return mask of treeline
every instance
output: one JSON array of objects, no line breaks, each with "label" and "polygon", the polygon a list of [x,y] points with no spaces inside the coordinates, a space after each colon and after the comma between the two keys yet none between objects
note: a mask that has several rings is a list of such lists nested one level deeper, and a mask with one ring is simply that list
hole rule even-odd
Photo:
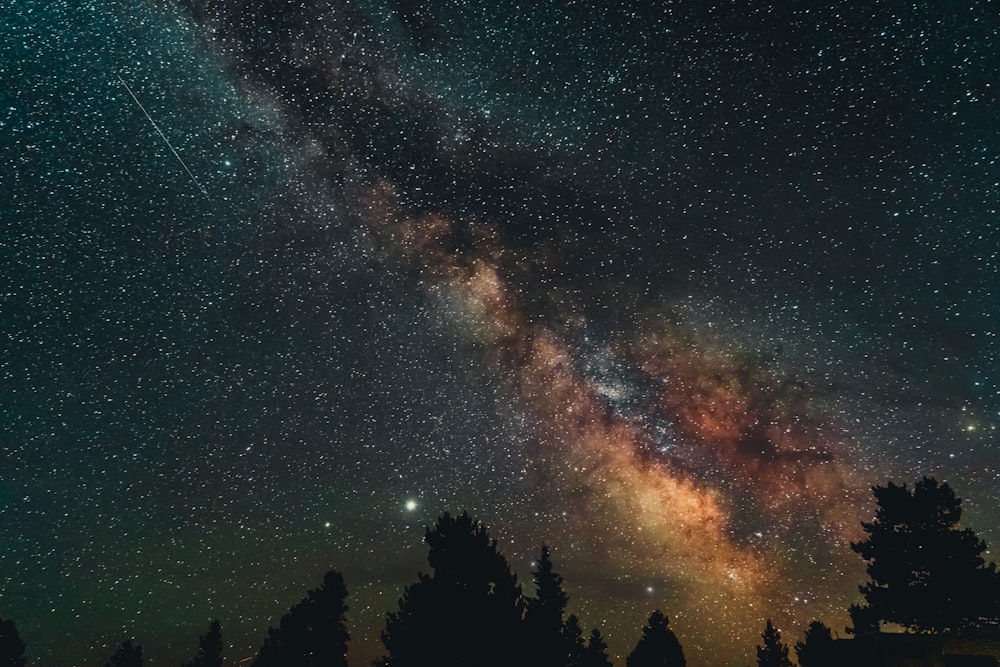
[{"label": "treeline", "polygon": [[[577,615],[566,615],[568,597],[545,544],[532,572],[535,596],[525,596],[516,576],[484,526],[466,513],[454,517],[446,512],[425,533],[431,572],[405,588],[396,611],[388,613],[380,638],[386,652],[373,667],[437,667],[523,665],[527,667],[612,667],[600,629],[585,632]],[[861,523],[867,538],[850,546],[866,561],[870,580],[859,588],[864,602],[849,606],[853,627],[844,629],[855,636],[875,632],[888,624],[913,632],[961,631],[1000,624],[1000,574],[982,558],[987,546],[970,528],[960,528],[961,502],[948,485],[925,477],[911,488],[892,484],[873,487],[877,508],[874,521]],[[277,627],[270,627],[251,667],[346,667],[349,635],[346,622],[348,592],[342,575],[334,569],[326,574],[321,585],[282,616]],[[685,667],[683,648],[665,614],[654,609],[626,661],[626,667]],[[813,621],[794,648],[801,667],[832,667],[833,631],[820,621]],[[767,619],[756,654],[758,667],[793,667],[790,651],[777,628]],[[223,645],[220,622],[214,620],[200,639],[197,655],[180,667],[222,667]],[[0,619],[0,667],[25,667],[25,646],[12,621]],[[126,640],[110,658],[106,667],[143,667],[142,647]]]}]

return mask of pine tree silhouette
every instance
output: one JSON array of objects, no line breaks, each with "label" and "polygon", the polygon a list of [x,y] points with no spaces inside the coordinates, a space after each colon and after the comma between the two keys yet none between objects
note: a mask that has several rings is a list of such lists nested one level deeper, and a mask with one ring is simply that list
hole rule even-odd
[{"label": "pine tree silhouette", "polygon": [[320,587],[309,591],[307,597],[293,607],[281,618],[278,629],[271,627],[252,667],[347,667],[347,642],[351,639],[346,627],[345,615],[348,608],[345,601],[348,594],[342,575],[334,570],[327,572]]},{"label": "pine tree silhouette", "polygon": [[613,667],[607,652],[608,647],[598,629],[592,629],[584,655],[584,659],[583,663],[584,667]]},{"label": "pine tree silhouette", "polygon": [[140,645],[133,646],[131,640],[125,640],[111,657],[105,667],[142,667],[143,663],[142,653],[142,649]]},{"label": "pine tree silhouette", "polygon": [[774,627],[771,620],[767,619],[765,631],[762,633],[763,645],[758,645],[756,650],[758,667],[793,667],[789,654],[788,647],[782,642],[779,630]]},{"label": "pine tree silhouette", "polygon": [[583,632],[580,626],[578,617],[570,614],[563,626],[562,633],[564,652],[564,656],[562,660],[551,664],[556,665],[564,665],[567,667],[582,667],[585,659],[586,649],[583,638]]},{"label": "pine tree silhouette", "polygon": [[626,662],[627,667],[686,667],[686,662],[681,645],[673,631],[669,629],[669,619],[657,609],[651,615],[634,650],[628,656]]},{"label": "pine tree silhouette", "polygon": [[391,667],[456,667],[470,665],[497,667],[522,663],[519,654],[525,642],[522,620],[524,607],[520,587],[505,558],[497,549],[496,541],[489,537],[484,526],[464,512],[456,518],[446,513],[439,518],[434,528],[426,530],[425,541],[430,546],[428,560],[434,575],[418,574],[418,581],[405,589],[397,612],[388,614],[381,639],[389,654],[380,663]]},{"label": "pine tree silhouette", "polygon": [[549,547],[543,543],[537,569],[532,572],[536,591],[536,598],[525,598],[525,622],[531,648],[528,657],[528,663],[540,667],[552,667],[565,664],[569,650],[566,644],[563,618],[569,597],[562,588],[564,578],[553,570]]},{"label": "pine tree silhouette", "polygon": [[1000,621],[1000,580],[994,563],[986,564],[982,556],[987,547],[971,529],[958,527],[962,514],[961,501],[947,483],[939,483],[933,478],[924,477],[911,491],[905,484],[898,486],[891,482],[885,487],[877,486],[872,489],[878,505],[874,522],[862,524],[868,538],[850,546],[867,561],[867,572],[871,580],[860,588],[866,604],[852,609],[852,616],[869,627],[881,621],[899,624],[912,630],[927,631],[957,630]]},{"label": "pine tree silhouette", "polygon": [[221,634],[221,626],[219,620],[215,620],[210,623],[208,631],[205,635],[200,636],[198,653],[193,661],[184,664],[183,667],[220,667],[223,663],[222,655],[223,645]]},{"label": "pine tree silhouette", "polygon": [[805,634],[804,641],[796,643],[795,650],[800,667],[834,667],[837,661],[833,659],[833,652],[834,640],[832,636],[831,629],[820,621],[812,621]]},{"label": "pine tree silhouette", "polygon": [[17,630],[16,625],[12,620],[6,620],[0,619],[0,667],[24,667],[26,663],[25,653],[26,647]]}]

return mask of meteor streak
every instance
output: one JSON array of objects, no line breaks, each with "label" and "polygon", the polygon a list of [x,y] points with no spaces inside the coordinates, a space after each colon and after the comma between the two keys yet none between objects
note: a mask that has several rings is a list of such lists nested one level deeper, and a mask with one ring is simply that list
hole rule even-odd
[{"label": "meteor streak", "polygon": [[193,182],[209,203],[212,203],[206,190],[199,182],[173,146],[142,104],[131,88],[120,75],[116,72],[116,76],[142,111],[153,127],[171,151]]}]

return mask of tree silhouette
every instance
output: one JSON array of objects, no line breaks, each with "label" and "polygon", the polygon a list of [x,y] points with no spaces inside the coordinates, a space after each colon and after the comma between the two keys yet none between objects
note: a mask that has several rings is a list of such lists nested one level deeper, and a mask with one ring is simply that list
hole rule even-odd
[{"label": "tree silhouette", "polygon": [[532,571],[536,592],[536,598],[525,598],[525,621],[531,652],[528,657],[529,664],[547,667],[565,664],[568,651],[564,629],[563,618],[568,601],[568,596],[562,588],[563,578],[553,570],[549,547],[543,544],[536,570]]},{"label": "tree silhouette", "polygon": [[961,501],[946,482],[939,484],[934,478],[925,477],[911,489],[889,482],[887,486],[872,488],[878,507],[873,522],[861,524],[868,536],[865,540],[851,544],[851,548],[867,561],[867,573],[871,580],[859,588],[867,603],[852,610],[852,618],[870,626],[879,622],[895,623],[915,631],[957,630],[1000,620],[1000,584],[994,563],[987,566],[982,556],[987,547],[971,529],[958,527],[962,512]]},{"label": "tree silhouette", "polygon": [[142,649],[140,645],[133,646],[131,640],[125,640],[111,657],[105,667],[142,667],[143,663],[142,653]]},{"label": "tree silhouette", "polygon": [[795,650],[800,667],[833,667],[837,662],[832,656],[834,641],[830,628],[820,621],[812,621],[805,634],[804,641],[795,643]]},{"label": "tree silhouette", "polygon": [[16,625],[12,620],[8,620],[0,619],[0,667],[24,667],[26,663],[25,653],[26,647],[17,630]]},{"label": "tree silhouette", "polygon": [[586,648],[583,638],[583,632],[580,626],[578,617],[570,614],[563,626],[561,634],[563,641],[564,652],[561,660],[554,662],[548,664],[553,665],[564,665],[567,667],[581,667],[584,663]]},{"label": "tree silhouette", "polygon": [[758,667],[793,667],[789,655],[788,647],[782,642],[780,632],[773,625],[770,619],[767,619],[766,627],[761,636],[763,640],[763,645],[758,645],[756,650]]},{"label": "tree silhouette", "polygon": [[626,662],[627,667],[685,667],[686,662],[681,645],[673,631],[669,629],[669,619],[657,609],[651,615],[634,650],[628,656]]},{"label": "tree silhouette", "polygon": [[388,614],[381,639],[389,654],[380,663],[391,667],[480,665],[487,667],[522,663],[518,653],[525,640],[522,621],[524,606],[520,587],[505,558],[482,524],[463,512],[459,517],[443,514],[432,529],[427,527],[425,541],[429,546],[428,562],[434,571],[433,575],[419,574],[418,581],[405,589],[397,612]]},{"label": "tree silhouette", "polygon": [[183,667],[220,667],[223,663],[222,655],[223,645],[221,634],[221,626],[219,620],[213,620],[209,626],[208,633],[199,637],[199,648],[198,653],[193,661],[184,664]]},{"label": "tree silhouette", "polygon": [[584,655],[583,667],[613,667],[607,652],[608,647],[598,629],[594,628],[591,632]]},{"label": "tree silhouette", "polygon": [[327,572],[320,587],[309,591],[307,597],[294,606],[282,617],[278,629],[271,627],[252,667],[347,667],[347,642],[351,639],[346,627],[345,615],[348,608],[345,601],[348,594],[342,575],[334,570]]}]

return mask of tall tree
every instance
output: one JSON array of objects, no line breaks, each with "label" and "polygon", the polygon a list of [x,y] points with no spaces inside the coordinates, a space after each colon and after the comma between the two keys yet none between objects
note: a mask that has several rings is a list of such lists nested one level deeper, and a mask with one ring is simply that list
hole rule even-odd
[{"label": "tall tree", "polygon": [[142,649],[140,645],[133,646],[131,640],[125,640],[111,657],[105,667],[143,667]]},{"label": "tall tree", "polygon": [[789,649],[781,640],[780,631],[774,627],[771,620],[767,618],[766,627],[761,636],[763,640],[763,645],[758,645],[756,649],[758,667],[794,667],[789,657]]},{"label": "tall tree", "polygon": [[556,662],[550,663],[552,665],[564,665],[567,667],[582,667],[584,663],[586,648],[583,637],[583,632],[576,615],[570,615],[565,622],[561,633],[563,640],[564,653],[561,659]]},{"label": "tall tree", "polygon": [[834,640],[830,628],[820,621],[812,621],[809,626],[802,642],[795,643],[795,650],[800,667],[833,667],[838,663],[833,657]]},{"label": "tall tree", "polygon": [[197,654],[193,661],[187,663],[182,667],[220,667],[223,663],[222,655],[223,645],[221,634],[221,626],[219,620],[213,620],[210,624],[207,633],[199,637],[199,649]]},{"label": "tall tree", "polygon": [[17,630],[16,625],[13,620],[8,620],[0,619],[0,667],[24,667],[26,663],[25,653],[26,647]]},{"label": "tall tree", "polygon": [[686,662],[681,645],[676,636],[669,627],[669,618],[657,609],[651,615],[634,650],[628,656],[626,662],[627,667],[686,667]]},{"label": "tall tree", "polygon": [[608,647],[598,629],[595,628],[591,631],[584,657],[583,667],[613,667],[607,652]]},{"label": "tall tree", "polygon": [[563,589],[563,577],[553,570],[549,546],[542,544],[540,557],[532,573],[536,590],[535,598],[525,598],[525,618],[526,630],[531,648],[526,662],[543,667],[551,667],[565,663],[567,652],[563,618],[568,601],[568,596]]},{"label": "tall tree", "polygon": [[446,513],[439,518],[434,528],[427,528],[424,541],[429,545],[428,562],[433,569],[433,575],[419,574],[418,581],[405,589],[397,612],[388,613],[381,639],[388,653],[381,663],[393,667],[413,667],[433,664],[437,667],[455,667],[473,664],[488,667],[521,663],[519,654],[525,638],[522,621],[524,608],[520,587],[505,557],[498,551],[496,540],[490,538],[484,526],[464,512],[456,518]]},{"label": "tall tree", "polygon": [[871,580],[859,588],[866,603],[852,611],[852,618],[862,619],[869,624],[881,622],[895,623],[915,631],[957,630],[1000,620],[1000,579],[992,562],[988,566],[982,556],[987,547],[971,529],[958,527],[962,514],[961,501],[947,483],[939,483],[933,478],[924,477],[912,489],[889,482],[887,486],[873,487],[877,508],[874,521],[861,523],[868,538],[850,545],[867,563],[867,573]]},{"label": "tall tree", "polygon": [[252,667],[347,667],[347,646],[350,636],[346,626],[345,616],[348,608],[345,602],[348,592],[340,572],[332,570],[327,572],[320,587],[309,591],[307,597],[291,608],[281,619],[278,629],[271,627]]}]

